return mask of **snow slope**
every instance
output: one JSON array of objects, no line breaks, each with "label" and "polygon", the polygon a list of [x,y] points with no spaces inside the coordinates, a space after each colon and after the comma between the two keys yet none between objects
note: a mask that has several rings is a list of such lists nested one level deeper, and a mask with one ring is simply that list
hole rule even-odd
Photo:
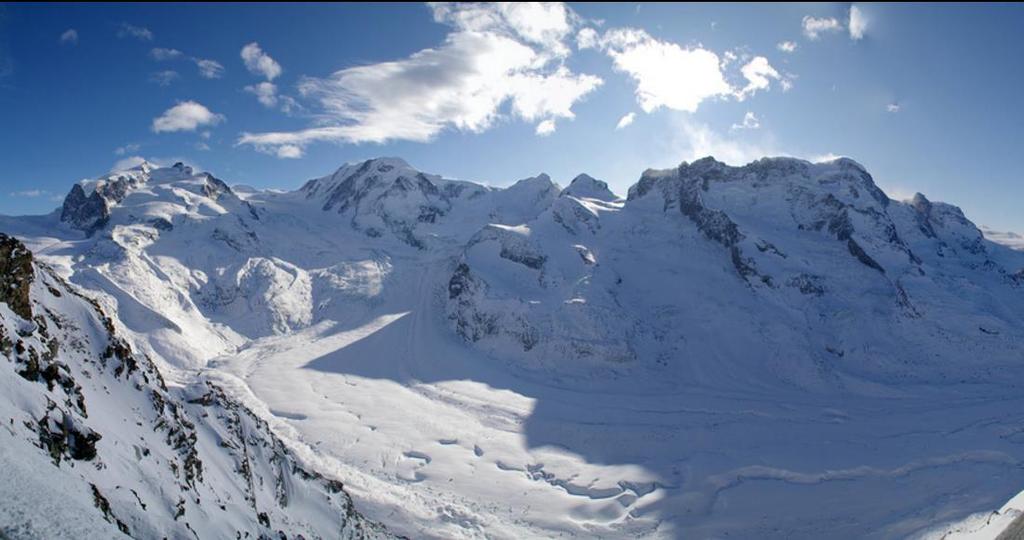
[{"label": "snow slope", "polygon": [[74,188],[59,214],[0,219],[0,229],[18,236],[62,278],[102,300],[132,349],[151,358],[171,386],[214,385],[263,422],[303,468],[343,481],[359,512],[408,536],[441,538],[606,537],[890,538],[920,534],[1000,505],[1024,487],[1024,409],[1019,389],[1024,331],[1024,253],[990,241],[956,207],[918,196],[906,203],[888,200],[861,166],[847,158],[820,164],[776,157],[733,168],[708,158],[667,170],[645,172],[623,200],[600,181],[581,174],[563,190],[544,174],[499,189],[422,173],[396,157],[349,164],[290,193],[231,188],[207,173],[145,165]]},{"label": "snow slope", "polygon": [[56,275],[44,264],[35,263],[25,247],[7,235],[0,235],[0,258],[4,258],[0,312],[0,350],[7,360],[0,364],[0,415],[3,419],[0,478],[2,536],[6,538],[50,538],[115,537],[122,533],[137,538],[271,536],[281,531],[312,538],[388,537],[386,530],[358,515],[341,483],[304,469],[262,419],[224,393],[221,388],[200,376],[185,387],[169,386],[150,357],[139,353],[121,336],[120,324],[106,315],[108,309]]}]

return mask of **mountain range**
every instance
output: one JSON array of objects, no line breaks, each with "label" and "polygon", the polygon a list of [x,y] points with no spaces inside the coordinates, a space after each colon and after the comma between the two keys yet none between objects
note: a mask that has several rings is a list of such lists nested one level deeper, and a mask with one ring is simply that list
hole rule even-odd
[{"label": "mountain range", "polygon": [[622,198],[602,181],[582,173],[561,187],[544,173],[498,188],[421,172],[396,157],[347,164],[292,191],[256,190],[180,164],[163,168],[149,163],[72,185],[59,210],[44,216],[0,217],[0,367],[2,534],[10,537],[277,537],[333,538],[714,537],[775,538],[956,536],[979,526],[967,517],[999,507],[1024,487],[1024,393],[1024,250],[1018,236],[979,229],[958,207],[917,195],[903,202],[888,198],[864,167],[847,157],[821,163],[768,157],[737,168],[708,157],[667,170],[646,170]]}]

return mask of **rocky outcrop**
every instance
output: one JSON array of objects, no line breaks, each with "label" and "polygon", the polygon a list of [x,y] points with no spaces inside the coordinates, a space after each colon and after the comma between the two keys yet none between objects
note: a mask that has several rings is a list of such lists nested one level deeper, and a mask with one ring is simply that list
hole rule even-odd
[{"label": "rocky outcrop", "polygon": [[26,320],[32,320],[32,311],[29,294],[30,286],[34,278],[34,274],[32,254],[23,244],[13,237],[0,233],[0,302],[7,304],[13,312]]}]

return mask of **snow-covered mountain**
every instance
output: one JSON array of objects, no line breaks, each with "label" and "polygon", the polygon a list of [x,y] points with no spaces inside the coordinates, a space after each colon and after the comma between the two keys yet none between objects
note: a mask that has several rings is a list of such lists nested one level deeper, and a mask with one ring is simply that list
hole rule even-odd
[{"label": "snow-covered mountain", "polygon": [[[413,537],[821,537],[893,537],[923,533],[977,511],[998,507],[1024,486],[1020,376],[1024,367],[1024,252],[989,240],[958,208],[917,195],[911,201],[890,201],[863,167],[848,158],[822,163],[772,157],[734,168],[708,158],[667,170],[648,170],[622,199],[601,181],[581,173],[563,189],[544,173],[501,189],[420,172],[395,157],[348,164],[289,193],[237,187],[181,164],[161,169],[148,163],[73,186],[60,209],[50,216],[0,218],[0,229],[24,242],[31,277],[19,280],[0,308],[6,336],[20,336],[23,351],[4,349],[10,372],[0,404],[14,421],[5,433],[23,449],[4,456],[43,504],[64,479],[80,487],[74,513],[99,528],[121,521],[136,538],[191,526],[203,539],[240,531],[326,537],[388,534],[369,520]],[[16,507],[8,523],[47,523],[27,508]],[[197,453],[206,474],[189,484],[188,452]],[[18,529],[8,535],[43,535],[51,529]],[[66,440],[55,458],[46,440]],[[48,359],[24,375],[32,356]],[[140,448],[159,459],[139,461]]]},{"label": "snow-covered mountain", "polygon": [[63,280],[12,237],[0,234],[0,350],[8,361],[2,363],[0,411],[3,417],[2,478],[4,502],[0,509],[4,538],[115,538],[119,532],[135,538],[273,537],[281,532],[313,538],[389,537],[385,529],[361,517],[341,483],[303,467],[261,417],[226,394],[221,387],[199,376],[183,386],[170,385],[150,356],[139,352],[121,335],[121,323],[109,316],[112,306]]}]

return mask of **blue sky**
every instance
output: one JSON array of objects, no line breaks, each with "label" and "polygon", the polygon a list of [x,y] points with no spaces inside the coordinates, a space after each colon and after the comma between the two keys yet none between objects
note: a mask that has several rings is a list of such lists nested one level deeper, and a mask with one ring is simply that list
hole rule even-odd
[{"label": "blue sky", "polygon": [[902,197],[918,192],[959,205],[976,223],[1024,232],[1024,185],[1017,161],[1023,150],[1024,113],[1019,105],[1024,9],[1021,5],[743,5],[577,4],[522,7],[423,5],[10,5],[0,7],[0,214],[43,213],[53,209],[72,183],[142,157],[157,162],[187,161],[232,183],[291,189],[350,160],[397,154],[424,171],[500,185],[544,171],[563,184],[582,171],[606,180],[621,194],[649,167],[667,167],[708,154],[733,164],[765,155],[791,155],[811,159],[843,154],[862,162],[891,196]]}]

